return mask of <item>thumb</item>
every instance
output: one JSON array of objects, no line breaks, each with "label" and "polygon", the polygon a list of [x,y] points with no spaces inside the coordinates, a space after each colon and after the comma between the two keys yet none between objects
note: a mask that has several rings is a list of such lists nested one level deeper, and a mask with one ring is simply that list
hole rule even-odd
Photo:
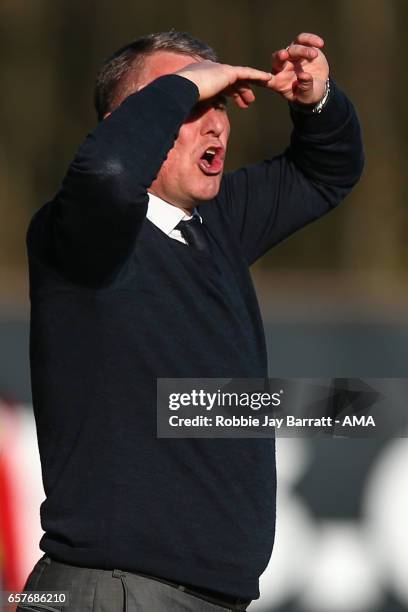
[{"label": "thumb", "polygon": [[302,72],[296,75],[297,79],[294,92],[295,98],[300,101],[306,103],[312,100],[313,94],[313,78],[311,74],[304,72]]}]

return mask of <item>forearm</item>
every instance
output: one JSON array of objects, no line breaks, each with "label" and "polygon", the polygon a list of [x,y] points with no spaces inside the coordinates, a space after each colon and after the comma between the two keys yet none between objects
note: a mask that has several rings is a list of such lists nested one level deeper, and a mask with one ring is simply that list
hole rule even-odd
[{"label": "forearm", "polygon": [[69,168],[61,189],[52,203],[52,233],[55,253],[59,264],[69,276],[77,276],[79,272],[86,282],[99,282],[108,277],[119,267],[131,250],[146,213],[148,200],[147,189],[157,174],[176,138],[180,127],[198,98],[198,91],[194,84],[179,76],[171,75],[158,79],[137,93],[132,95],[109,117],[100,123],[82,144]]},{"label": "forearm", "polygon": [[318,115],[292,112],[294,127],[290,145],[283,154],[259,164],[250,165],[225,176],[219,198],[221,210],[227,215],[239,234],[243,250],[250,265],[275,245],[309,223],[321,217],[342,200],[359,178],[363,165],[363,152],[359,124],[351,103],[334,85],[327,106]]},{"label": "forearm", "polygon": [[291,109],[291,115],[294,126],[287,155],[307,177],[322,189],[327,188],[327,194],[332,194],[334,206],[355,185],[361,175],[364,163],[364,154],[359,123],[353,106],[332,79],[330,83],[331,91],[327,104],[320,114],[304,113]]}]

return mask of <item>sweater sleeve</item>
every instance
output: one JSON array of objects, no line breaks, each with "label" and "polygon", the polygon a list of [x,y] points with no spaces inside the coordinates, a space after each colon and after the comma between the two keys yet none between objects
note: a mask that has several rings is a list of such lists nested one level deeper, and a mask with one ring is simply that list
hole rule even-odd
[{"label": "sweater sleeve", "polygon": [[54,198],[35,215],[31,226],[40,227],[42,235],[47,237],[50,255],[59,271],[75,282],[91,286],[109,283],[129,257],[146,214],[148,201],[147,189],[155,178],[178,134],[179,128],[197,101],[199,93],[197,87],[190,81],[177,75],[167,75],[159,78],[138,92],[131,95],[107,119],[103,120],[81,145],[69,167],[60,189]]},{"label": "sweater sleeve", "polygon": [[221,207],[228,216],[228,220],[238,234],[248,263],[252,264],[272,247],[299,229],[328,212],[342,200],[358,181],[363,170],[364,156],[359,123],[353,105],[331,79],[331,92],[327,105],[320,114],[308,114],[290,109],[294,127],[289,146],[283,154],[262,163],[245,167],[224,176],[218,199]]}]

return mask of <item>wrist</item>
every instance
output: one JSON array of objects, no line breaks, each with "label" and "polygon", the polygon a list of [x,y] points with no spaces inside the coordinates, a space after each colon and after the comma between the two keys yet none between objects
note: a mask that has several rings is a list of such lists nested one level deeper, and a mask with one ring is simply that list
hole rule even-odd
[{"label": "wrist", "polygon": [[325,83],[325,88],[324,93],[322,97],[318,102],[310,104],[306,104],[295,101],[296,102],[289,102],[290,107],[294,110],[300,112],[307,114],[320,114],[326,106],[330,96],[330,80],[328,77]]},{"label": "wrist", "polygon": [[351,109],[350,103],[345,95],[334,80],[330,77],[330,94],[322,112],[320,114],[309,112],[298,112],[289,104],[290,115],[295,129],[298,133],[318,135],[335,131],[342,125],[346,123],[350,117]]}]

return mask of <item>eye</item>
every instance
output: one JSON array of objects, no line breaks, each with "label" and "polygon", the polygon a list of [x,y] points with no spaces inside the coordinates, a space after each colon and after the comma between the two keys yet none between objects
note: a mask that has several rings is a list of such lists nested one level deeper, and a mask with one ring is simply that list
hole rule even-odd
[{"label": "eye", "polygon": [[193,108],[190,112],[189,120],[196,120],[210,108],[214,108],[223,112],[227,112],[227,100],[226,96],[218,96],[212,100],[202,101],[198,102]]}]

